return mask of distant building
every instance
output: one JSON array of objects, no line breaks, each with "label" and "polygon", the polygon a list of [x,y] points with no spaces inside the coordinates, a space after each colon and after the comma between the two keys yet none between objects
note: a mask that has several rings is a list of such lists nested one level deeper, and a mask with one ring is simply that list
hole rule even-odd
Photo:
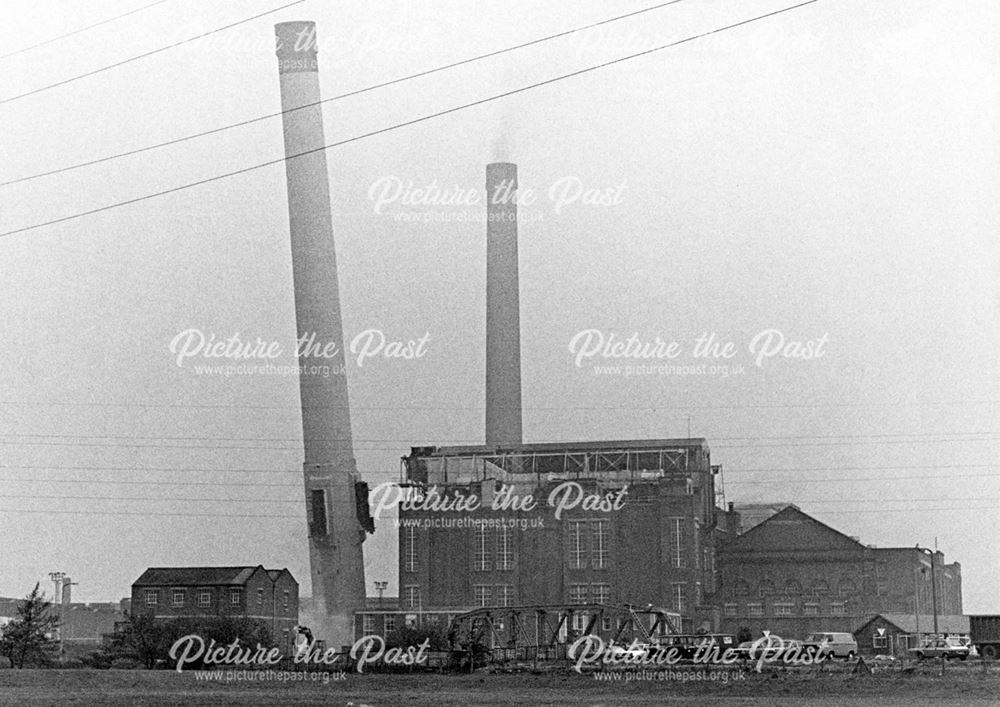
[{"label": "distant building", "polygon": [[[399,566],[401,614],[441,614],[441,620],[478,607],[586,604],[628,604],[662,607],[682,615],[682,630],[714,629],[719,615],[702,598],[715,592],[716,541],[731,528],[727,512],[716,505],[715,468],[711,465],[708,444],[702,439],[666,439],[658,440],[528,444],[494,447],[417,447],[403,460],[404,482],[416,494],[431,490],[452,500],[475,494],[482,507],[469,511],[400,508]],[[579,485],[575,492],[608,499],[624,491],[619,509],[600,509],[579,503],[556,518],[547,500],[552,492],[567,481]],[[505,489],[521,500],[530,495],[539,502],[533,510],[492,510],[492,503]],[[368,625],[377,631],[378,611],[369,611]]]},{"label": "distant building", "polygon": [[[826,525],[791,505],[742,534],[722,544],[719,550],[719,589],[712,600],[722,609],[722,631],[734,633],[745,627],[756,637],[765,629],[787,638],[800,638],[814,630],[852,632],[873,614],[934,614],[930,556],[914,548],[877,548],[868,546]],[[934,574],[938,615],[962,614],[961,569],[959,563],[945,564],[942,552],[934,555]]]},{"label": "distant building", "polygon": [[162,619],[216,617],[243,617],[262,622],[271,630],[272,636],[284,646],[292,645],[295,639],[294,629],[299,620],[299,585],[287,569],[269,570],[259,565],[236,567],[195,567],[149,568],[133,583],[130,603],[135,613]]}]

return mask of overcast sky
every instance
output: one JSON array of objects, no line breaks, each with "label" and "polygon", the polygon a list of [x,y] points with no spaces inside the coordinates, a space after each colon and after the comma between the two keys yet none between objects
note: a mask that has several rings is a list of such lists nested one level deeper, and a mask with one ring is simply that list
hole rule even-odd
[{"label": "overcast sky", "polygon": [[[430,339],[421,359],[350,361],[348,375],[359,469],[371,484],[392,480],[411,445],[483,441],[485,267],[484,206],[382,205],[371,199],[386,182],[482,191],[485,162],[498,155],[519,163],[521,187],[537,194],[520,228],[523,375],[526,442],[705,436],[723,469],[727,501],[787,501],[863,542],[885,547],[935,544],[962,564],[966,612],[997,612],[1000,408],[998,57],[1000,6],[989,0],[822,0],[810,6],[606,68],[328,151],[346,339],[375,328],[389,340]],[[293,350],[295,333],[284,173],[279,164],[132,205],[0,238],[0,362],[0,595],[21,596],[55,569],[73,576],[77,600],[118,600],[147,566],[195,564],[288,566],[309,593],[297,382],[289,375],[208,376],[174,360],[169,343],[182,331],[276,341]],[[284,3],[168,1],[130,16],[0,60],[0,181],[7,181],[280,111],[272,24],[310,18],[318,24],[322,92],[328,97],[647,7],[656,2],[306,2],[189,44],[14,101],[10,98],[269,10]],[[793,5],[795,0],[689,0],[589,31],[324,105],[327,142],[336,142]],[[1,233],[283,157],[280,119],[271,119],[131,157],[0,188]],[[593,366],[623,362],[592,357],[577,365],[569,341],[588,328],[614,336],[679,342],[677,365],[697,365],[690,348],[703,333],[734,344],[733,373],[601,373]],[[0,54],[6,54],[141,6],[141,2],[40,2],[2,13]],[[396,579],[396,531],[386,522],[366,543],[367,581]],[[821,356],[807,360],[772,355],[757,362],[749,346],[759,332],[774,329],[789,342],[824,341]],[[602,204],[550,198],[575,187],[607,197]]]}]

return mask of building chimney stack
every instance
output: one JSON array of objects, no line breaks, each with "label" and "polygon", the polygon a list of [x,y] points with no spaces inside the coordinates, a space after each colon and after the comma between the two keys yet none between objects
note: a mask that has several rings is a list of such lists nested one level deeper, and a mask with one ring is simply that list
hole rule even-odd
[{"label": "building chimney stack", "polygon": [[517,165],[506,162],[489,163],[486,168],[487,226],[487,321],[486,344],[486,417],[485,440],[487,446],[498,447],[522,444],[522,410],[521,395],[517,204]]},{"label": "building chimney stack", "polygon": [[308,352],[301,351],[299,380],[304,444],[304,469],[312,590],[317,625],[311,627],[316,636],[335,648],[352,643],[354,612],[364,609],[365,587],[362,542],[366,534],[358,517],[360,488],[354,457],[346,375],[310,373],[310,366],[321,363],[333,369],[343,362],[343,333],[327,168],[317,58],[316,28],[314,22],[288,22],[275,25],[281,98],[297,333],[300,341],[314,341],[318,350],[333,343],[341,354],[339,360],[308,358]]}]

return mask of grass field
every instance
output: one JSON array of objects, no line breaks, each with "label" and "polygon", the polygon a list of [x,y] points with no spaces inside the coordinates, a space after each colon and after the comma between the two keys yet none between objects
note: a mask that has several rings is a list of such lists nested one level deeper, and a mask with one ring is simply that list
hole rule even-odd
[{"label": "grass field", "polygon": [[199,679],[194,672],[127,670],[0,670],[0,704],[216,705],[384,705],[654,705],[665,704],[800,705],[885,705],[903,707],[921,704],[1000,705],[1000,667],[987,672],[972,666],[961,666],[940,677],[932,667],[909,673],[896,672],[860,676],[846,672],[812,674],[794,673],[747,674],[744,680],[686,682],[676,679],[600,680],[591,674],[560,673],[538,674],[348,674],[342,679],[295,681],[273,679],[266,681],[226,680],[225,671],[215,671],[212,680]]}]

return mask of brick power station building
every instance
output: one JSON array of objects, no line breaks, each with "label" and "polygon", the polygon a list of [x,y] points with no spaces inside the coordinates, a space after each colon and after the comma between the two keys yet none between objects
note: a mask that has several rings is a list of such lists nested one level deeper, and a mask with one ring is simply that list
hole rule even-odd
[{"label": "brick power station building", "polygon": [[[718,563],[720,572],[718,592],[713,601],[722,609],[721,631],[735,633],[746,627],[755,636],[766,629],[784,637],[799,638],[813,631],[853,631],[876,614],[933,615],[933,598],[936,593],[939,616],[962,614],[961,569],[959,563],[945,564],[942,552],[935,553],[933,574],[929,555],[914,547],[884,548],[871,547],[830,527],[790,505],[720,547]],[[930,631],[930,623],[925,621],[923,631]],[[931,589],[932,575],[937,587]]]},{"label": "brick power station building", "polygon": [[[413,490],[431,488],[449,500],[476,494],[481,508],[471,512],[400,509],[400,608],[405,612],[456,613],[478,607],[577,604],[650,604],[681,614],[683,631],[712,628],[718,620],[703,598],[715,591],[716,554],[720,536],[729,526],[726,512],[716,506],[715,474],[707,444],[701,439],[667,439],[642,441],[523,444],[498,450],[483,446],[414,448],[404,460],[405,483]],[[504,488],[512,499],[529,495],[538,502],[534,510],[493,510],[494,498],[502,506]],[[605,501],[603,510],[583,500],[588,497]],[[576,503],[557,514],[558,506]]]}]

